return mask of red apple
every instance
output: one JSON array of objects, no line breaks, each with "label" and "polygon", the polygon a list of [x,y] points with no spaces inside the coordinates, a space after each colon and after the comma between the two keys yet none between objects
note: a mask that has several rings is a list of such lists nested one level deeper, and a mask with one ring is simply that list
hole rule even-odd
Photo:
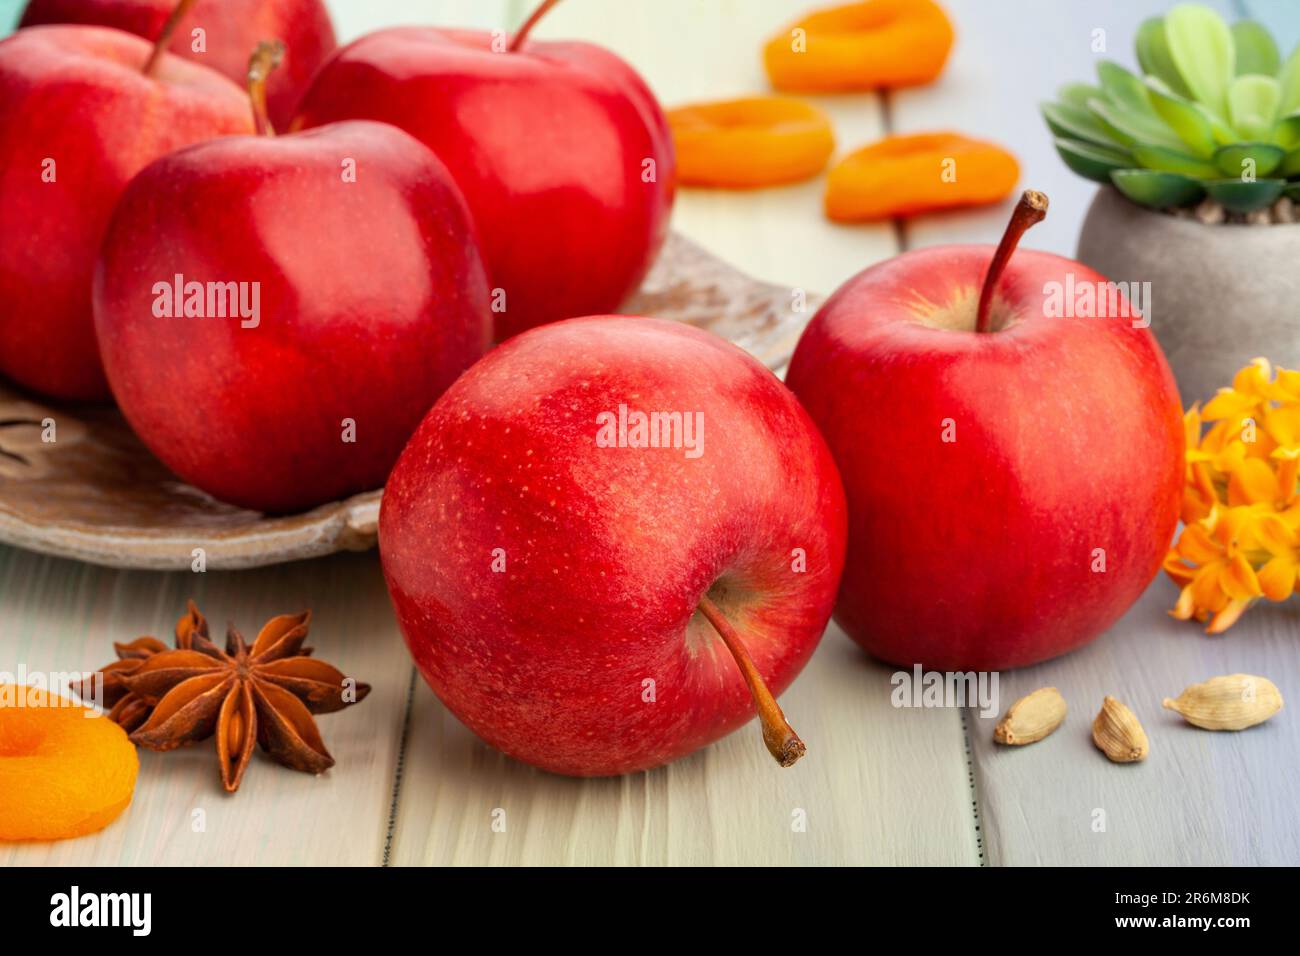
[{"label": "red apple", "polygon": [[[753,358],[721,339],[677,322],[603,315],[561,322],[523,334],[488,354],[447,391],[422,423],[389,477],[380,516],[380,555],[399,621],[421,673],[446,706],[475,733],[508,754],[544,769],[580,777],[640,771],[677,759],[738,728],[759,709],[768,748],[786,766],[804,749],[772,698],[790,684],[814,651],[829,617],[843,561],[845,522],[843,491],[825,443],[788,390]],[[638,415],[677,413],[676,425],[645,430]]]},{"label": "red apple", "polygon": [[1121,315],[1053,317],[1048,299],[1074,277],[1072,288],[1106,281],[1078,262],[1039,252],[1011,253],[1021,232],[1046,211],[1046,197],[1029,192],[992,263],[988,246],[943,246],[913,251],[868,269],[849,281],[823,306],[804,334],[789,369],[788,382],[819,425],[841,469],[849,506],[849,549],[835,617],[847,633],[874,655],[894,663],[948,670],[987,670],[1026,665],[1070,651],[1097,636],[1129,608],[1156,573],[1175,528],[1182,482],[1184,441],[1178,392],[1160,348],[1141,320]]},{"label": "red apple", "polygon": [[230,81],[211,70],[165,54],[152,60],[152,47],[143,40],[120,31],[97,27],[53,26],[22,30],[0,43],[0,253],[0,371],[25,386],[58,398],[100,400],[109,396],[92,329],[91,280],[96,253],[115,202],[129,179],[153,159],[187,145],[224,134],[250,132],[253,126],[246,95]]},{"label": "red apple", "polygon": [[494,302],[498,340],[554,319],[613,311],[638,287],[665,238],[673,198],[675,173],[671,137],[665,117],[649,89],[631,67],[609,51],[588,43],[527,41],[525,27],[508,47],[488,33],[418,28],[389,29],[367,35],[340,51],[323,67],[305,98],[296,125],[308,127],[348,118],[367,118],[396,124],[426,143],[445,161],[465,193],[481,233],[492,283],[504,292],[504,302]]},{"label": "red apple", "polygon": [[[259,41],[279,39],[288,47],[284,62],[270,81],[268,95],[271,120],[278,127],[287,127],[299,101],[316,70],[338,46],[324,0],[197,0],[192,11],[182,20],[168,51],[211,67],[242,85],[250,54]],[[154,42],[177,4],[177,0],[30,0],[19,26],[44,24],[73,23],[116,27]],[[195,49],[194,31],[201,28],[204,32],[202,49]]]},{"label": "red apple", "polygon": [[126,418],[146,444],[176,474],[219,499],[268,512],[293,511],[381,485],[405,443],[436,398],[489,347],[491,327],[486,277],[464,200],[444,166],[425,146],[394,127],[358,120],[285,137],[230,137],[181,150],[150,165],[127,188],[109,227],[94,285],[95,325],[112,389]]}]

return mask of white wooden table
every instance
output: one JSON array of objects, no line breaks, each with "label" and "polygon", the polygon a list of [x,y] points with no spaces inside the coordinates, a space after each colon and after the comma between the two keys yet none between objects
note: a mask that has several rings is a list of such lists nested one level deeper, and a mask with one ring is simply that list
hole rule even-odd
[{"label": "white wooden table", "polygon": [[[320,778],[293,774],[257,757],[235,798],[220,792],[214,756],[205,745],[172,755],[145,754],[133,807],[98,836],[54,844],[0,845],[0,864],[528,864],[561,863],[1056,864],[1300,863],[1300,735],[1294,707],[1247,733],[1213,735],[1186,727],[1159,701],[1210,675],[1239,671],[1264,674],[1292,694],[1300,692],[1300,605],[1260,607],[1225,637],[1210,638],[1165,616],[1175,589],[1161,578],[1120,624],[1086,649],[1059,660],[1001,676],[1002,705],[1036,687],[1055,683],[1072,706],[1066,723],[1048,742],[1012,751],[991,744],[992,721],[965,709],[902,710],[890,706],[890,673],[831,627],[811,664],[781,702],[810,746],[809,757],[788,772],[773,767],[751,726],[675,765],[633,777],[579,782],[540,773],[494,753],[456,722],[414,675],[387,601],[376,555],[350,555],[258,571],[194,575],[116,572],[0,548],[0,671],[90,669],[105,662],[112,642],[150,633],[166,637],[187,596],[195,596],[216,624],[232,618],[251,631],[272,614],[311,607],[318,654],[375,685],[367,702],[320,724],[338,765]],[[957,23],[959,45],[943,78],[932,87],[892,95],[818,99],[833,115],[842,148],[858,146],[890,130],[953,128],[1003,141],[1023,158],[1025,183],[1050,193],[1053,211],[1026,243],[1070,256],[1092,188],[1060,165],[1035,107],[1062,82],[1092,77],[1092,30],[1105,29],[1112,57],[1129,63],[1136,23],[1165,4],[1151,0],[945,0]],[[826,293],[863,267],[908,247],[953,241],[995,241],[1007,209],[917,219],[903,226],[833,226],[820,215],[821,182],[749,194],[682,191],[676,226],[756,277]],[[537,33],[598,39],[634,62],[666,104],[765,90],[759,42],[813,0],[565,0]],[[512,28],[526,12],[524,0],[334,0],[337,23],[344,39],[381,25],[421,21]],[[1149,731],[1153,753],[1139,766],[1112,766],[1092,747],[1087,729],[1107,692],[1130,703]],[[790,826],[797,810],[806,811],[805,833]],[[491,824],[505,810],[504,833]]]}]

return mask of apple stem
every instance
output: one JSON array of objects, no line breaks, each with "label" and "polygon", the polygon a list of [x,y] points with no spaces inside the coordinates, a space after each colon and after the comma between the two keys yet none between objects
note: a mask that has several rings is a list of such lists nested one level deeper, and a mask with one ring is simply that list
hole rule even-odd
[{"label": "apple stem", "polygon": [[143,73],[151,76],[167,49],[180,23],[190,11],[196,0],[180,0],[165,23],[156,41],[153,49],[143,68]]},{"label": "apple stem", "polygon": [[508,52],[517,52],[520,48],[533,28],[560,0],[544,0],[541,4],[537,7],[514,36],[508,48]]},{"label": "apple stem", "polygon": [[701,598],[699,608],[717,631],[733,656],[751,692],[762,726],[763,738],[768,750],[782,767],[792,766],[806,751],[806,746],[786,720],[783,712],[763,680],[747,651],[738,633],[713,601],[706,595]]},{"label": "apple stem", "polygon": [[268,115],[266,86],[270,75],[281,64],[286,48],[282,41],[260,41],[249,60],[248,75],[248,87],[257,134],[272,137],[276,134]]},{"label": "apple stem", "polygon": [[975,330],[978,334],[990,332],[991,308],[994,293],[1003,273],[1021,238],[1028,229],[1045,218],[1048,206],[1047,195],[1035,190],[1026,190],[1021,196],[992,259],[984,279],[978,306]]}]

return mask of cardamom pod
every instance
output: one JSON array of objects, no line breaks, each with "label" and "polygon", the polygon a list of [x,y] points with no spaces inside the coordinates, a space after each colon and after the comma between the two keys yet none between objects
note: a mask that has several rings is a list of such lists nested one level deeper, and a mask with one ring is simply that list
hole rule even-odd
[{"label": "cardamom pod", "polygon": [[1066,701],[1056,687],[1044,687],[1016,700],[1009,708],[994,730],[994,741],[1009,745],[1022,745],[1036,742],[1051,734],[1064,720],[1067,710]]},{"label": "cardamom pod", "polygon": [[1149,752],[1148,739],[1139,721],[1127,706],[1108,694],[1104,698],[1102,708],[1093,722],[1092,737],[1097,747],[1112,761],[1121,763],[1136,762],[1145,759]]},{"label": "cardamom pod", "polygon": [[1210,730],[1241,730],[1266,721],[1283,708],[1283,699],[1277,687],[1267,678],[1244,674],[1235,674],[1211,678],[1207,681],[1189,686],[1176,699],[1164,698],[1163,707],[1180,713],[1191,725]]}]

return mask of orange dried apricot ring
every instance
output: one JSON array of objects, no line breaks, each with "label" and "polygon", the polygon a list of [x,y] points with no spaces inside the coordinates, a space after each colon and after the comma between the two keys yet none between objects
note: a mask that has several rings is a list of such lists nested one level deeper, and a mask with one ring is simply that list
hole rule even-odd
[{"label": "orange dried apricot ring", "polygon": [[815,176],[825,167],[836,145],[830,120],[821,110],[795,98],[767,96],[692,104],[667,112],[676,150],[678,181],[684,184],[732,188],[752,188],[797,182]]},{"label": "orange dried apricot ring", "polygon": [[119,816],[131,801],[139,765],[136,750],[123,729],[105,717],[68,699],[34,688],[11,684],[0,686],[0,841],[58,840],[99,831]]},{"label": "orange dried apricot ring", "polygon": [[955,38],[952,24],[943,9],[931,0],[866,0],[812,12],[767,42],[763,55],[770,80],[778,91],[835,92],[899,87],[929,83],[942,72]]},{"label": "orange dried apricot ring", "polygon": [[825,195],[825,212],[830,219],[843,222],[871,221],[959,207],[999,202],[1013,192],[1021,173],[1015,156],[996,144],[949,132],[891,135],[844,157],[830,172]]}]

